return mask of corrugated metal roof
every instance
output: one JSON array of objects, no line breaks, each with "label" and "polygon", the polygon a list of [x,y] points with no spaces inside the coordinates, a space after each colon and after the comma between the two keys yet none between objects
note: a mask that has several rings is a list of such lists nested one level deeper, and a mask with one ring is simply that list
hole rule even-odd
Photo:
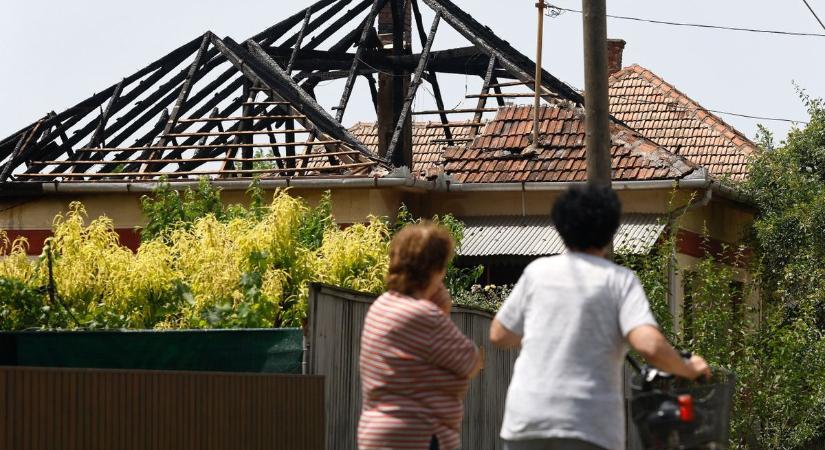
[{"label": "corrugated metal roof", "polygon": [[[565,247],[549,216],[490,216],[461,218],[465,225],[464,238],[458,252],[460,256],[544,256],[559,254],[565,252]],[[614,239],[614,248],[616,252],[643,254],[649,252],[665,228],[665,221],[662,216],[642,214],[627,214],[622,217],[621,224]]]}]

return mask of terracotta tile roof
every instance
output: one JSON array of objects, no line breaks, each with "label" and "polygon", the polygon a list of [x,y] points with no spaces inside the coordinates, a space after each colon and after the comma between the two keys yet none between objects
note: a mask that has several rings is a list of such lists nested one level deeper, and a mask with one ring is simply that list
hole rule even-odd
[{"label": "terracotta tile roof", "polygon": [[[436,141],[446,139],[444,129],[440,127],[441,122],[413,122],[413,171],[417,173],[429,173],[440,168],[443,163],[444,148],[446,143]],[[378,133],[376,123],[360,122],[348,129],[354,136],[363,142],[368,149],[374,153],[378,152]],[[453,139],[466,139],[474,137],[475,128],[468,126],[452,126],[451,130]],[[458,124],[470,123],[473,121],[457,122]]]},{"label": "terracotta tile roof", "polygon": [[[552,182],[586,181],[586,174],[584,112],[580,109],[556,106],[541,107],[541,136],[540,141],[543,145],[536,155],[528,156],[517,154],[529,145],[528,137],[532,130],[532,107],[515,106],[500,109],[495,118],[486,125],[482,133],[470,146],[463,148],[446,148],[445,153],[446,170],[456,182],[474,183],[519,182],[527,181]],[[617,181],[627,181],[669,179],[680,179],[694,171],[697,167],[683,158],[676,156],[624,125],[613,123],[611,129],[613,144],[611,149],[613,177]]]},{"label": "terracotta tile roof", "polygon": [[735,129],[649,70],[638,65],[632,65],[617,72],[610,77],[610,112],[616,118],[655,142],[695,163],[705,167],[713,175],[738,180],[747,176],[749,158],[757,149],[755,144]]}]

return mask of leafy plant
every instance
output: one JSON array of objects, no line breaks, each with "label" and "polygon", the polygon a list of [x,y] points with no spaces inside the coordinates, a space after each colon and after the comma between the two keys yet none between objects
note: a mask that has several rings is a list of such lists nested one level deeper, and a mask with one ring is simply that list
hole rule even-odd
[{"label": "leafy plant", "polygon": [[467,290],[463,290],[456,293],[453,298],[454,305],[476,309],[492,313],[496,313],[512,290],[512,285],[484,285],[474,284]]},{"label": "leafy plant", "polygon": [[[471,290],[472,286],[475,285],[483,273],[484,267],[480,265],[473,267],[462,267],[456,266],[452,260],[447,269],[447,273],[445,279],[445,283],[450,293],[454,298],[462,296]],[[464,232],[464,224],[459,220],[450,214],[446,214],[442,216],[434,216],[431,221],[445,227],[449,232],[458,246],[456,250],[458,251],[463,240]],[[393,232],[397,232],[405,226],[412,224],[420,223],[423,219],[415,217],[403,203],[398,212],[395,224],[394,223]]]},{"label": "leafy plant", "polygon": [[221,201],[220,189],[215,187],[205,178],[200,179],[196,189],[187,188],[181,193],[173,188],[164,177],[151,196],[142,196],[141,201],[143,212],[149,223],[141,229],[141,239],[146,240],[151,240],[174,228],[190,224],[197,219],[210,214],[221,220],[225,215],[225,211]]},{"label": "leafy plant", "polygon": [[747,341],[747,347],[742,350],[737,373],[741,372],[744,386],[742,414],[748,421],[742,425],[750,437],[744,443],[769,449],[806,448],[813,441],[825,437],[825,348],[823,333],[825,325],[825,233],[825,110],[821,99],[813,99],[800,90],[811,119],[805,127],[792,129],[783,143],[775,144],[771,134],[762,129],[758,137],[764,149],[753,158],[749,179],[740,187],[758,208],[759,213],[754,223],[750,244],[754,254],[754,272],[762,302],[759,327]]},{"label": "leafy plant", "polygon": [[[825,437],[825,281],[825,268],[822,263],[825,257],[825,112],[822,102],[802,95],[812,119],[805,128],[792,130],[786,141],[777,145],[770,134],[763,128],[757,137],[763,148],[752,160],[749,180],[737,186],[759,209],[747,246],[753,253],[747,266],[744,249],[723,249],[723,254],[735,254],[733,260],[711,252],[683,273],[686,301],[681,330],[670,335],[679,345],[705,356],[713,366],[730,368],[737,374],[737,387],[732,418],[731,447],[743,449],[748,448],[779,450],[810,448]],[[666,304],[668,271],[673,242],[663,242],[647,257],[618,255],[616,259],[636,270],[651,300],[654,312],[665,330],[671,329],[672,318]],[[752,279],[748,284],[737,281],[735,266],[747,267]]]}]

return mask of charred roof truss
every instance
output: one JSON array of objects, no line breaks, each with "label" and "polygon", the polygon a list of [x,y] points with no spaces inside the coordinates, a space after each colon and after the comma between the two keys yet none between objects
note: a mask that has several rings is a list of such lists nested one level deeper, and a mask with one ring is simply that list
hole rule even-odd
[{"label": "charred roof truss", "polygon": [[[68,182],[184,180],[205,176],[213,178],[382,176],[400,165],[396,149],[405,123],[413,114],[437,114],[445,133],[444,145],[466,145],[450,132],[452,114],[470,114],[478,132],[489,99],[503,106],[505,98],[529,95],[503,92],[502,88],[517,86],[532,89],[535,64],[448,0],[389,0],[321,0],[241,43],[206,32],[129,76],[60,113],[50,112],[30,125],[0,141],[0,183],[16,187],[21,182]],[[354,83],[362,77],[368,81],[373,101],[378,109],[375,76],[382,71],[402,74],[412,80],[406,97],[395,99],[393,137],[385,157],[378,156],[341,125]],[[423,51],[417,53],[383,50],[375,24],[378,15],[388,2],[393,2],[393,20],[399,20],[398,8],[412,7],[414,27]],[[479,100],[474,109],[446,109],[438,81],[439,74],[471,75],[484,80],[481,92],[467,97]],[[545,71],[542,96],[549,102],[583,103],[580,94]],[[346,79],[338,106],[328,113],[315,99],[315,90],[321,82]],[[444,50],[431,49],[440,23],[448,25],[469,41],[468,46]],[[429,83],[438,108],[434,111],[414,111],[413,102],[420,83]],[[436,20],[429,27],[422,19],[421,7],[430,7]]]}]

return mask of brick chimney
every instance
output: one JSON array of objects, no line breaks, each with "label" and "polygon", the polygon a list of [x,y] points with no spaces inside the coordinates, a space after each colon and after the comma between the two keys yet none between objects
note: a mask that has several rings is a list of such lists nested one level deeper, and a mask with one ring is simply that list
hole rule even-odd
[{"label": "brick chimney", "polygon": [[[378,77],[378,115],[379,155],[386,156],[393,133],[397,115],[400,111],[400,107],[407,96],[410,83],[410,72],[403,73],[402,78],[395,78],[391,73],[379,72]],[[380,12],[378,18],[378,31],[381,44],[385,53],[391,55],[396,52],[393,43],[393,32],[395,28],[392,10],[394,4],[404,6],[402,48],[398,51],[402,54],[411,54],[411,33],[412,17],[410,0],[390,0]],[[399,146],[394,157],[394,166],[406,166],[412,170],[412,122],[410,116],[405,123]]]},{"label": "brick chimney", "polygon": [[623,56],[623,51],[627,42],[621,39],[608,39],[607,43],[608,47],[608,74],[611,75],[619,71],[623,68],[623,64],[622,60]]}]

